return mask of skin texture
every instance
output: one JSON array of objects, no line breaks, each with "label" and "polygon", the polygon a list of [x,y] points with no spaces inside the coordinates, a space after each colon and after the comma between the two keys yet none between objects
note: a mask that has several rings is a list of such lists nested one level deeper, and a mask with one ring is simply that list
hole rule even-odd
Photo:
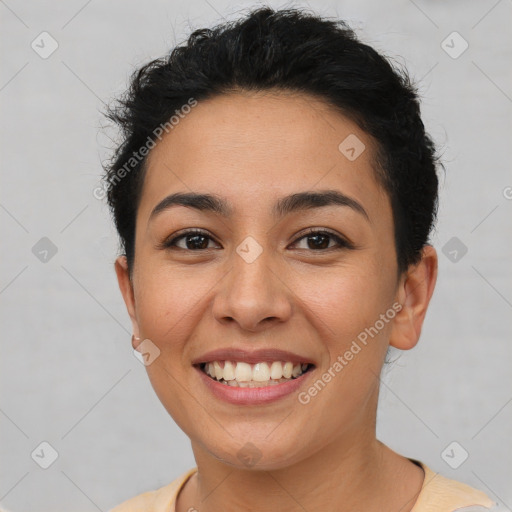
[{"label": "skin texture", "polygon": [[[191,478],[178,497],[177,512],[194,507],[200,512],[242,510],[374,511],[391,510],[410,511],[423,482],[423,470],[377,441],[375,427],[380,373],[389,345],[405,350],[415,347],[437,278],[436,250],[426,245],[421,262],[398,276],[390,199],[375,178],[372,162],[374,143],[369,135],[323,102],[306,95],[273,92],[259,93],[235,92],[200,102],[150,153],[137,219],[134,268],[130,276],[124,256],[114,265],[136,338],[152,340],[162,353],[147,369],[150,381],[165,408],[190,439],[200,474]],[[358,334],[374,324],[397,301],[403,309],[306,405],[298,403],[296,392],[271,404],[244,406],[228,404],[212,396],[190,361],[213,349],[233,347],[247,349],[274,347],[305,356],[316,365],[300,391],[305,390],[347,350]],[[349,207],[333,206],[303,210],[277,219],[271,209],[277,199],[291,193],[335,189],[357,200],[368,213],[369,220]],[[228,200],[234,212],[230,218],[178,205],[149,219],[152,209],[167,195],[177,192],[213,193]],[[160,249],[159,244],[184,228],[199,228],[209,233],[208,249],[187,249],[185,238],[178,242],[180,248]],[[350,241],[356,248],[338,248],[335,239],[327,238],[328,249],[318,249],[304,237],[306,228],[327,229]],[[349,134],[355,134],[367,147],[355,161],[348,160],[337,147]],[[261,245],[263,253],[249,265],[235,250],[248,235]],[[248,469],[236,455],[250,439],[262,456],[256,465]]]}]

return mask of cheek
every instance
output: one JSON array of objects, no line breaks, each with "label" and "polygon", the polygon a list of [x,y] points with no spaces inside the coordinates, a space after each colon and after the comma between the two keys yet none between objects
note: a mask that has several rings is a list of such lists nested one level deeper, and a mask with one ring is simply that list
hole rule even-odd
[{"label": "cheek", "polygon": [[148,258],[147,263],[139,272],[135,295],[137,314],[141,335],[153,341],[159,348],[163,355],[173,355],[163,359],[168,367],[172,365],[175,371],[179,371],[178,366],[187,359],[190,339],[201,325],[207,320],[207,310],[211,305],[211,292],[225,273],[207,266],[201,267],[188,268],[153,262]]},{"label": "cheek", "polygon": [[317,341],[323,344],[324,356],[317,378],[323,382],[314,381],[301,397],[312,418],[322,418],[320,428],[325,430],[324,434],[335,436],[339,433],[340,425],[348,426],[359,417],[359,413],[366,410],[367,401],[373,397],[387,346],[386,341],[394,315],[389,314],[383,322],[381,315],[391,310],[393,299],[391,281],[387,274],[378,272],[379,264],[365,262],[361,268],[357,266],[334,269],[326,274],[318,272],[313,276],[295,281],[297,295],[302,300],[310,322],[318,336]]},{"label": "cheek", "polygon": [[187,343],[199,322],[201,315],[199,311],[201,300],[207,288],[205,284],[167,266],[160,267],[148,265],[143,269],[139,269],[139,277],[136,289],[137,314],[141,337],[151,340],[159,349],[159,355],[146,369],[151,384],[157,396],[168,412],[183,430],[189,430],[188,417],[191,406],[189,393],[185,392],[184,383],[191,365],[187,360]]},{"label": "cheek", "polygon": [[195,280],[186,280],[179,272],[169,268],[163,269],[148,266],[140,272],[140,277],[135,296],[138,320],[142,335],[157,344],[161,350],[171,350],[175,344],[172,340],[179,342],[187,332],[187,328],[195,312],[195,306],[200,299],[201,291],[196,285]]},{"label": "cheek", "polygon": [[311,311],[311,321],[332,345],[341,345],[354,338],[365,328],[373,325],[380,315],[390,307],[393,299],[392,284],[387,273],[381,270],[379,264],[366,261],[359,264],[309,272],[303,276],[296,276],[293,290],[305,306],[305,311]]}]

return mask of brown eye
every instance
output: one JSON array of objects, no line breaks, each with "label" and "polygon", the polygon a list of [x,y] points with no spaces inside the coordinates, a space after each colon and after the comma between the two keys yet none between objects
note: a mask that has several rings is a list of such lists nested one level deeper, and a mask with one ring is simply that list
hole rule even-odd
[{"label": "brown eye", "polygon": [[[337,248],[350,248],[351,244],[334,233],[327,231],[312,230],[294,242],[295,245],[302,240],[306,241],[306,247],[299,247],[299,249],[304,249],[316,251]],[[330,244],[334,241],[334,245]]]},{"label": "brown eye", "polygon": [[170,239],[163,244],[164,248],[175,248],[192,251],[206,250],[212,248],[208,246],[209,242],[214,240],[205,232],[200,230],[189,230]]}]

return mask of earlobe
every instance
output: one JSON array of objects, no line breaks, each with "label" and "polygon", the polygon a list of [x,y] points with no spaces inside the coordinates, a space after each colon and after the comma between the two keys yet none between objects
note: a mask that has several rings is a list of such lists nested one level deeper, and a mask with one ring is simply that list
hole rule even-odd
[{"label": "earlobe", "polygon": [[133,284],[131,279],[126,256],[123,255],[118,257],[115,262],[115,269],[118,281],[118,284],[129,315],[132,323],[133,332],[136,339],[139,335],[139,330],[136,313],[136,305],[134,295]]},{"label": "earlobe", "polygon": [[419,263],[411,266],[401,278],[397,295],[397,299],[402,306],[401,310],[395,317],[390,337],[390,345],[401,350],[408,350],[414,347],[418,342],[428,306],[433,293],[437,277],[438,265],[437,253],[432,246],[426,245],[422,251],[422,257]]}]

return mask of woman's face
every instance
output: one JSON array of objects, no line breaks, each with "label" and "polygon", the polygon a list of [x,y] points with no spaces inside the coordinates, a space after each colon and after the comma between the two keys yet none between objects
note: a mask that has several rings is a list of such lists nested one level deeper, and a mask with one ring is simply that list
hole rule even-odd
[{"label": "woman's face", "polygon": [[[128,281],[124,259],[118,260],[117,271],[136,335],[150,343],[147,373],[162,404],[192,441],[194,449],[241,468],[255,462],[264,469],[284,467],[321,451],[341,440],[349,444],[373,434],[380,372],[396,319],[397,303],[403,300],[396,259],[392,213],[389,198],[375,178],[371,160],[374,146],[370,137],[351,122],[320,101],[304,95],[234,93],[199,102],[151,152],[137,216],[135,255],[132,282]],[[218,361],[218,377],[229,381],[231,368],[241,382],[259,378],[264,387],[224,385],[204,373],[201,363]],[[308,364],[309,370],[296,379],[273,386],[264,385],[273,366],[274,376],[290,367],[285,362]],[[175,194],[209,194],[226,205],[222,212],[206,201],[186,206],[165,199]],[[180,236],[189,229],[201,230],[199,235]]]}]

